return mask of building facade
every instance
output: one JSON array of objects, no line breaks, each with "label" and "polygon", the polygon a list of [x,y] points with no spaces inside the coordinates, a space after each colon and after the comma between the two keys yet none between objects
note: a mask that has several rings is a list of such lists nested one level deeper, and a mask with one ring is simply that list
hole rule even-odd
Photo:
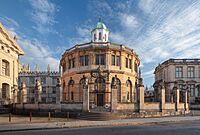
[{"label": "building facade", "polygon": [[[36,102],[45,103],[60,103],[60,90],[58,86],[58,81],[60,78],[60,72],[55,71],[51,71],[49,66],[48,65],[47,71],[38,71],[37,65],[36,64],[36,68],[34,71],[30,70],[30,65],[27,66],[27,68],[25,64],[22,69],[23,70],[19,72],[18,82],[19,84],[19,90],[18,95],[16,98],[19,100],[16,102],[21,103],[19,102],[28,103],[38,103]],[[41,85],[40,91],[42,92],[40,93],[38,92],[37,87],[38,84]],[[40,95],[40,99],[36,98]]]},{"label": "building facade", "polygon": [[3,105],[13,103],[15,99],[13,98],[17,93],[18,84],[17,82],[18,78],[19,62],[19,56],[24,54],[23,50],[20,48],[16,41],[16,37],[12,38],[9,34],[7,30],[5,29],[1,23],[0,24],[0,105],[5,104]]},{"label": "building facade", "polygon": [[121,109],[128,104],[133,106],[137,99],[137,89],[136,89],[138,81],[138,67],[140,64],[140,60],[134,50],[129,48],[125,45],[117,44],[109,42],[109,31],[105,25],[105,24],[99,21],[96,26],[91,33],[91,42],[83,44],[78,44],[71,48],[66,50],[61,59],[60,63],[62,67],[62,79],[63,98],[63,102],[70,103],[82,103],[85,96],[83,92],[84,78],[86,77],[89,81],[88,80],[89,94],[89,106],[90,110],[95,109],[105,109],[109,110],[112,105],[111,98],[112,94],[111,85],[113,79],[116,78],[116,85],[117,93],[116,100],[119,106],[122,106]]},{"label": "building facade", "polygon": [[[170,102],[170,98],[173,93],[173,89],[174,85],[177,85],[180,90],[180,97],[182,97],[183,93],[186,89],[188,89],[190,97],[190,102],[195,102],[195,98],[200,96],[200,59],[169,59],[156,67],[154,74],[155,74],[155,81],[154,86],[160,82],[160,80],[164,80],[165,81],[166,93],[166,100]],[[180,98],[180,101],[182,101],[182,98]]]}]

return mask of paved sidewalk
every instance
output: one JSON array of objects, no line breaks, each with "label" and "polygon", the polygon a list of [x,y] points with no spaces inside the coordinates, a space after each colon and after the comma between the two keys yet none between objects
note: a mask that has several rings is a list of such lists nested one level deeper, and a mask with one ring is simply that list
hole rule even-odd
[{"label": "paved sidewalk", "polygon": [[0,132],[16,131],[31,130],[51,129],[66,128],[73,128],[86,127],[105,126],[120,126],[131,125],[150,124],[165,122],[174,122],[185,121],[189,121],[200,120],[200,116],[196,116],[190,117],[192,116],[188,116],[184,117],[171,117],[153,118],[149,118],[131,119],[116,120],[104,121],[88,121],[78,120],[66,122],[59,122],[41,123],[35,123],[17,124],[8,124],[0,125]]}]

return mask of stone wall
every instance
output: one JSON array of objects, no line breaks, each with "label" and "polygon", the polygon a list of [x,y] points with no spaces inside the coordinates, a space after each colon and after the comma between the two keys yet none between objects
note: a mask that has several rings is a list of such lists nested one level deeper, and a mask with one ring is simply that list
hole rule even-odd
[{"label": "stone wall", "polygon": [[184,108],[184,103],[179,103],[179,105],[178,109],[180,110],[184,110],[185,106]]},{"label": "stone wall", "polygon": [[122,103],[118,103],[117,106],[116,110],[119,111],[123,110],[124,111],[129,111],[127,110],[131,111],[129,110],[134,111],[135,109],[135,104],[133,103],[127,103],[129,104],[125,103],[124,104]]},{"label": "stone wall", "polygon": [[31,104],[27,103],[19,104],[17,103],[13,105],[13,110],[22,110],[33,111],[46,112],[51,111],[55,112],[70,111],[81,111],[82,109],[82,104],[67,104],[63,103],[59,104]]},{"label": "stone wall", "polygon": [[160,103],[158,102],[145,102],[144,105],[144,111],[155,111],[159,112],[160,110]]},{"label": "stone wall", "polygon": [[174,110],[175,108],[175,103],[165,103],[165,109],[168,110]]}]

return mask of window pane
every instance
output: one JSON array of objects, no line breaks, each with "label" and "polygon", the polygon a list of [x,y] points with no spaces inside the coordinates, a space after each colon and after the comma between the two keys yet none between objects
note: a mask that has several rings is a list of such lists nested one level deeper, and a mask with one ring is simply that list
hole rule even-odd
[{"label": "window pane", "polygon": [[132,69],[132,61],[133,60],[129,59],[129,68]]},{"label": "window pane", "polygon": [[99,55],[97,53],[96,58],[96,65],[99,65]]},{"label": "window pane", "polygon": [[80,65],[83,66],[84,66],[84,56],[80,56]]},{"label": "window pane", "polygon": [[115,65],[115,55],[112,55],[112,65]]},{"label": "window pane", "polygon": [[68,68],[70,69],[71,67],[71,58],[68,62],[69,66]]},{"label": "window pane", "polygon": [[34,77],[30,77],[29,80],[30,85],[31,84],[35,84],[35,78]]},{"label": "window pane", "polygon": [[126,58],[126,68],[128,68],[128,58]]},{"label": "window pane", "polygon": [[137,63],[134,62],[134,69],[137,74],[138,69],[137,64]]},{"label": "window pane", "polygon": [[117,56],[116,59],[116,66],[119,66],[119,56]]},{"label": "window pane", "polygon": [[73,58],[72,61],[72,68],[75,68],[75,58]]},{"label": "window pane", "polygon": [[193,78],[194,76],[194,67],[188,67],[188,78]]},{"label": "window pane", "polygon": [[195,96],[195,89],[194,84],[190,84],[192,85],[189,85],[190,93],[191,98],[192,97]]},{"label": "window pane", "polygon": [[2,75],[10,76],[8,75],[10,74],[9,67],[9,62],[5,60],[2,60]]},{"label": "window pane", "polygon": [[46,84],[46,77],[45,76],[41,78],[41,80],[42,84]]},{"label": "window pane", "polygon": [[105,65],[105,55],[103,53],[101,56],[101,65]]},{"label": "window pane", "polygon": [[88,64],[88,55],[85,55],[85,66],[89,65]]},{"label": "window pane", "polygon": [[182,67],[176,67],[175,72],[176,72],[175,75],[176,78],[182,78],[183,72]]}]

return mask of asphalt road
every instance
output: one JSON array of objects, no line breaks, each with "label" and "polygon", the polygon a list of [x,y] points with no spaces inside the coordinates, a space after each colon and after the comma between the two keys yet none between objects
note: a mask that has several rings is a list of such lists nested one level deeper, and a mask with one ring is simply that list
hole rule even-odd
[{"label": "asphalt road", "polygon": [[34,130],[24,131],[4,132],[0,133],[0,135],[200,135],[200,121],[186,121],[188,122],[170,123],[162,123],[150,125],[127,126],[119,127],[106,127],[86,128],[80,128],[64,129],[60,129],[40,130]]}]

